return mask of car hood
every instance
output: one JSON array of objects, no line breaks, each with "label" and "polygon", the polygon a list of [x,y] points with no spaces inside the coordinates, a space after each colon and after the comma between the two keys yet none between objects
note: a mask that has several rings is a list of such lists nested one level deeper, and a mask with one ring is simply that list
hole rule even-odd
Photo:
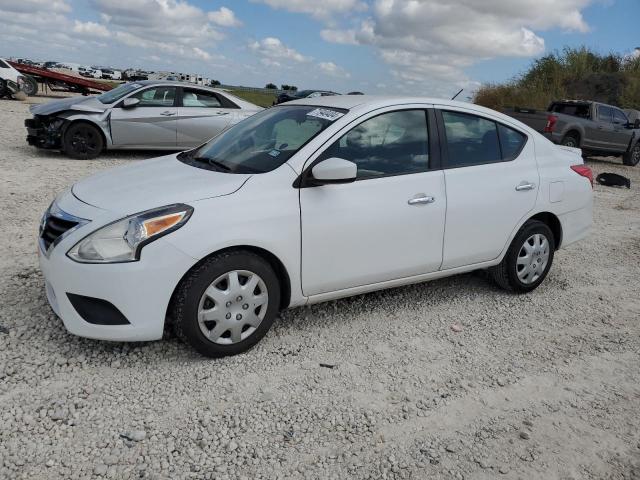
[{"label": "car hood", "polygon": [[48,115],[59,112],[70,110],[93,113],[100,113],[111,107],[102,103],[94,97],[72,97],[53,101],[44,104],[31,106],[30,110],[33,115]]},{"label": "car hood", "polygon": [[248,174],[231,174],[202,169],[184,164],[173,155],[142,161],[108,170],[82,180],[73,185],[72,190],[74,196],[83,202],[102,209],[118,213],[124,216],[150,209],[176,203],[182,203],[232,194],[239,189],[252,176]]}]

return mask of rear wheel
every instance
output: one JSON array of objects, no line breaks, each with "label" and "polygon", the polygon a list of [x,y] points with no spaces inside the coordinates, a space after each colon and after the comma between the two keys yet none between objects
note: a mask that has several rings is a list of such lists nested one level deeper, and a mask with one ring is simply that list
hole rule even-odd
[{"label": "rear wheel", "polygon": [[531,291],[538,287],[545,278],[552,264],[555,250],[555,241],[552,231],[545,223],[535,220],[528,220],[520,230],[512,242],[504,258],[500,264],[490,269],[490,273],[498,285],[507,290],[523,293]]},{"label": "rear wheel", "polygon": [[268,262],[256,254],[245,251],[230,251],[211,257],[193,271],[182,281],[173,299],[170,313],[177,336],[202,354],[209,357],[220,357],[242,353],[255,345],[269,330],[279,310],[280,300],[280,287],[278,278]]},{"label": "rear wheel", "polygon": [[568,134],[561,140],[561,145],[575,148],[579,148],[579,139],[573,134]]},{"label": "rear wheel", "polygon": [[629,166],[636,166],[640,161],[640,143],[637,143],[634,147],[623,155],[623,164]]},{"label": "rear wheel", "polygon": [[93,159],[99,156],[104,147],[104,140],[98,128],[88,123],[81,122],[71,124],[64,134],[62,143],[64,152],[69,156],[76,159]]},{"label": "rear wheel", "polygon": [[8,90],[7,85],[5,80],[0,79],[0,98],[3,98],[6,94],[7,96]]}]

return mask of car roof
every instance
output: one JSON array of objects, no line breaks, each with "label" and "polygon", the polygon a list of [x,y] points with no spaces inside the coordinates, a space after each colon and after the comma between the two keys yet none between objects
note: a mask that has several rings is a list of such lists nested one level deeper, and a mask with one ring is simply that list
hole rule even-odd
[{"label": "car roof", "polygon": [[476,105],[465,102],[460,102],[428,97],[394,96],[360,95],[335,95],[320,97],[299,99],[287,102],[282,105],[299,105],[322,106],[349,110],[358,107],[381,108],[387,106],[406,104],[432,104],[468,107],[472,106],[482,108]]}]

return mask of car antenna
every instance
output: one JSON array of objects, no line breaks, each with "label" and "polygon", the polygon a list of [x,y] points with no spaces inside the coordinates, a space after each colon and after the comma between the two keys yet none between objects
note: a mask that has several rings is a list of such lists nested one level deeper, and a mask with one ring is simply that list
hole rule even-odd
[{"label": "car antenna", "polygon": [[451,99],[451,100],[455,100],[455,98],[465,89],[461,88]]}]

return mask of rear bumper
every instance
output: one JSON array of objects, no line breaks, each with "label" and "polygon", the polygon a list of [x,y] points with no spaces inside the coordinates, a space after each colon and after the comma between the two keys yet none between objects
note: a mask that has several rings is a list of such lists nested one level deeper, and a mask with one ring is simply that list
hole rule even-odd
[{"label": "rear bumper", "polygon": [[593,211],[592,202],[589,202],[589,204],[583,208],[559,215],[559,219],[562,227],[562,238],[561,249],[584,238],[590,233],[593,225]]}]

